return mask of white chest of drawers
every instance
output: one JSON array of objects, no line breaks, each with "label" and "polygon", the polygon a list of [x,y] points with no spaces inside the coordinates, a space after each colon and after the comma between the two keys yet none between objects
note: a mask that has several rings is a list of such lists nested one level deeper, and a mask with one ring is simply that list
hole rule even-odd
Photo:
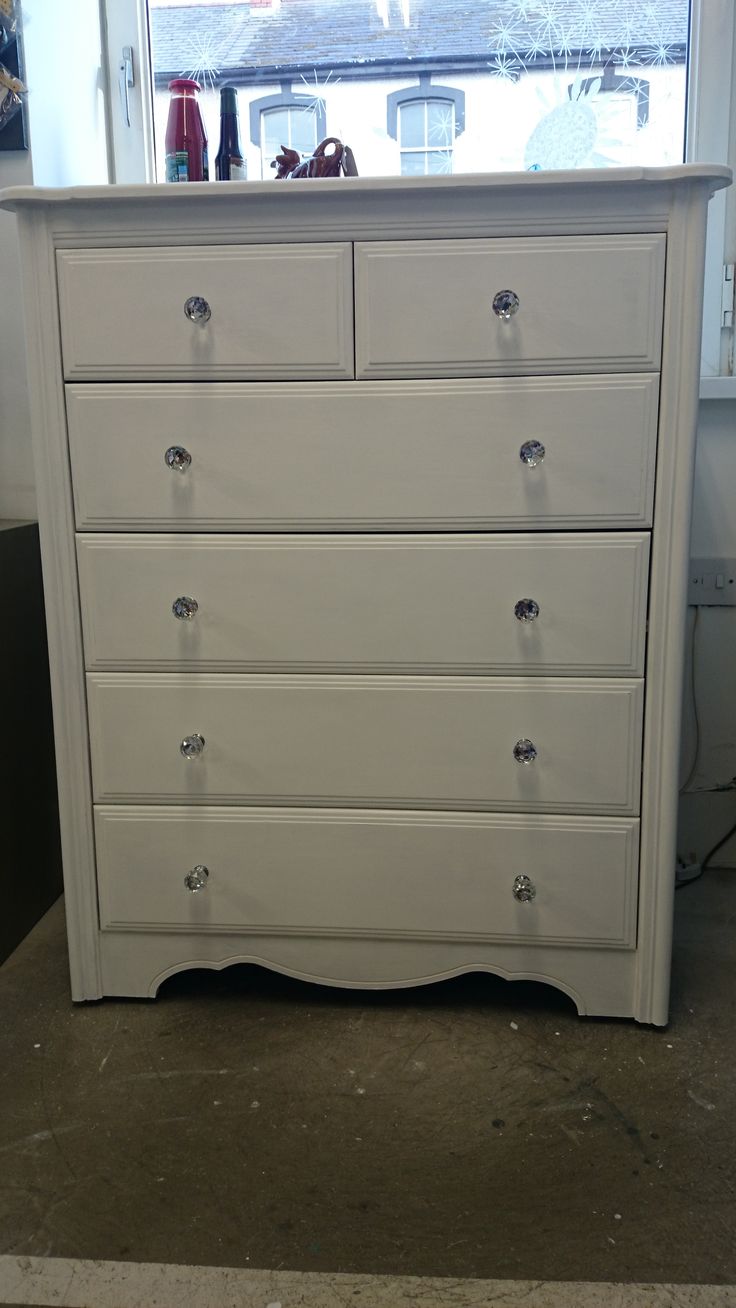
[{"label": "white chest of drawers", "polygon": [[466,178],[6,192],[1,203],[19,212],[60,786],[72,987],[75,999],[151,994],[178,969],[252,960],[297,976],[343,986],[405,986],[475,969],[546,981],[571,994],[580,1012],[667,1022],[685,578],[697,394],[705,216],[709,194],[729,181],[725,168],[689,168]]}]

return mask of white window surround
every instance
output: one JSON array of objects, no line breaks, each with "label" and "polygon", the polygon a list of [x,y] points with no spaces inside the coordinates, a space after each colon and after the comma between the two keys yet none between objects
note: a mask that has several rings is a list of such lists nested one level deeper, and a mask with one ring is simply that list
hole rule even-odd
[{"label": "white window surround", "polygon": [[[155,180],[153,136],[153,105],[146,0],[100,0],[106,26],[109,124],[113,180],[121,184]],[[691,0],[692,8],[690,43],[686,162],[735,163],[736,139],[730,137],[736,65],[734,0]],[[733,374],[733,333],[721,329],[721,293],[723,264],[733,262],[736,243],[736,205],[733,188],[717,193],[710,205],[706,264],[701,399],[736,399],[736,378]],[[130,128],[123,123],[119,90],[119,57],[124,46],[132,46],[134,57],[135,85],[129,92]]]}]

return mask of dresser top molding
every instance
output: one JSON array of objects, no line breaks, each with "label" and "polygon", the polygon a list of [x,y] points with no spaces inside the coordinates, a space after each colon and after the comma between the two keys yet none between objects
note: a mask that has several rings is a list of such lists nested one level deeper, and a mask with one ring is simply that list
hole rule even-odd
[{"label": "dresser top molding", "polygon": [[[317,180],[321,191],[339,193],[345,191],[373,194],[438,193],[448,190],[504,191],[510,188],[540,190],[591,186],[615,187],[623,183],[645,183],[649,185],[690,180],[703,180],[711,183],[710,189],[714,191],[731,183],[732,170],[724,165],[686,164],[668,167],[562,170],[430,176],[408,179],[401,177],[367,177],[304,179],[292,179],[288,190],[295,193],[310,194]],[[213,194],[213,182],[200,182],[177,188],[167,184],[116,185],[62,188],[13,187],[0,191],[0,207],[14,210],[27,203],[62,204],[79,200],[119,203],[129,200],[152,202],[168,197],[169,201],[185,196],[192,198]],[[228,184],[227,193],[232,198],[254,198],[271,192],[273,179],[261,182],[247,181]],[[215,187],[216,193],[222,194],[221,188]]]},{"label": "dresser top molding", "polygon": [[724,165],[689,164],[672,167],[480,174],[418,178],[348,178],[292,180],[276,187],[272,181],[218,184],[210,182],[176,186],[161,184],[67,188],[14,187],[0,191],[0,207],[26,218],[41,215],[56,245],[155,244],[158,236],[169,245],[233,239],[274,242],[282,240],[389,239],[453,236],[490,236],[510,231],[517,235],[665,230],[679,195],[698,193],[708,196],[730,184],[733,172]]}]

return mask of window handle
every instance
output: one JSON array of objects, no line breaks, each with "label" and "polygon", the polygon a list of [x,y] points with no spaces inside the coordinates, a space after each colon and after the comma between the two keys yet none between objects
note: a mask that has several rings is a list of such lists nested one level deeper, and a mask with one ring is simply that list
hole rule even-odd
[{"label": "window handle", "polygon": [[124,126],[131,127],[130,111],[129,90],[135,86],[133,58],[133,50],[131,46],[123,46],[122,55],[119,67],[119,89]]}]

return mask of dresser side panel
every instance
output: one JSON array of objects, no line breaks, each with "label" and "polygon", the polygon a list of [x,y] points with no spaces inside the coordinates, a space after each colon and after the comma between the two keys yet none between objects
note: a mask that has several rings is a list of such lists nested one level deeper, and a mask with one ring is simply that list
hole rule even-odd
[{"label": "dresser side panel", "polygon": [[58,320],[54,251],[43,211],[33,210],[20,215],[19,230],[24,273],[24,300],[32,429],[50,666],[72,998],[77,1000],[98,998],[102,993],[98,946],[98,917],[85,684],[74,532],[74,519],[68,455]]},{"label": "dresser side panel", "polygon": [[665,1024],[668,1015],[676,857],[676,840],[687,577],[698,404],[707,192],[694,184],[678,191],[674,201],[668,236],[660,416],[650,581],[645,727],[644,732],[637,990],[635,1014],[640,1021]]}]

